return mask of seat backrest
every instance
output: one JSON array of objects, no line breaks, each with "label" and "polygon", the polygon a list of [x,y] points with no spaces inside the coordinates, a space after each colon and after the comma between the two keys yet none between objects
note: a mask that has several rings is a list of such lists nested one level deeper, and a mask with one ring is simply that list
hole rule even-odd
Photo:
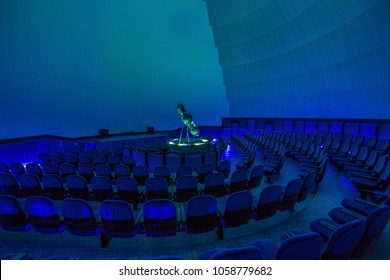
[{"label": "seat backrest", "polygon": [[230,194],[226,202],[224,211],[223,215],[223,219],[224,227],[232,227],[247,224],[252,217],[253,194],[250,191],[246,190],[245,191],[241,191]]},{"label": "seat backrest", "polygon": [[365,231],[366,226],[365,221],[360,219],[357,219],[339,226],[330,236],[322,252],[322,257],[326,259],[346,259],[350,257],[352,252],[356,246],[361,240]]},{"label": "seat backrest", "polygon": [[64,219],[64,223],[66,224],[69,233],[74,235],[89,236],[97,235],[99,232],[99,225],[96,221],[96,218],[93,210],[90,204],[85,200],[77,198],[65,198],[61,204],[61,208]]},{"label": "seat backrest", "polygon": [[308,196],[311,190],[314,188],[316,180],[316,176],[317,176],[316,172],[311,172],[307,174],[306,174],[303,180],[301,191],[299,195],[298,194],[297,202],[301,202],[305,200]]},{"label": "seat backrest", "polygon": [[132,154],[134,158],[137,165],[141,165],[146,166],[146,163],[147,151],[141,148],[135,148],[137,149],[133,149]]},{"label": "seat backrest", "polygon": [[207,232],[215,230],[217,223],[217,201],[215,197],[210,195],[195,196],[188,200],[187,204],[186,215],[186,229],[188,234],[200,233]]},{"label": "seat backrest", "polygon": [[176,181],[176,186],[177,190],[194,189],[196,189],[198,184],[198,182],[197,178],[193,175],[182,175],[184,176],[180,176]]},{"label": "seat backrest", "polygon": [[0,162],[0,174],[9,173],[10,173],[10,172],[9,168],[7,164],[3,162]]},{"label": "seat backrest", "polygon": [[279,200],[281,199],[282,193],[282,187],[279,185],[274,185],[266,187],[260,192],[256,208],[257,206],[257,211],[258,219],[267,218],[272,216],[275,214],[279,204]]},{"label": "seat backrest", "polygon": [[377,143],[377,141],[376,137],[369,137],[364,144],[364,147],[366,147],[370,150],[374,149]]},{"label": "seat backrest", "polygon": [[225,178],[228,178],[230,176],[231,168],[231,161],[229,160],[223,160],[223,162],[222,160],[218,166],[217,172],[218,170],[218,172],[222,172],[224,174]]},{"label": "seat backrest", "polygon": [[139,201],[139,193],[137,181],[133,178],[129,177],[119,177],[116,181],[117,194],[117,198],[134,204],[136,205]]},{"label": "seat backrest", "polygon": [[361,147],[359,151],[359,153],[356,159],[357,161],[362,162],[366,161],[368,157],[369,153],[369,149],[366,147]]},{"label": "seat backrest", "polygon": [[45,189],[52,188],[59,189],[63,189],[64,187],[63,182],[60,176],[55,174],[47,174],[42,177],[42,184],[44,188]]},{"label": "seat backrest", "polygon": [[175,235],[177,230],[176,212],[176,208],[174,203],[170,200],[166,199],[154,199],[146,202],[143,207],[143,211],[144,225],[145,235],[149,237],[162,237]]},{"label": "seat backrest", "polygon": [[149,170],[153,170],[158,166],[163,166],[164,164],[164,155],[160,152],[149,152],[148,157],[148,168]]},{"label": "seat backrest", "polygon": [[157,165],[153,170],[153,176],[156,177],[162,177],[166,178],[166,179],[171,177],[171,172],[169,168],[167,166],[163,165]]},{"label": "seat backrest", "polygon": [[60,220],[56,207],[54,203],[50,198],[42,196],[31,196],[26,198],[24,206],[25,211],[29,218],[35,231],[42,233],[61,233],[64,229]]},{"label": "seat backrest", "polygon": [[167,180],[163,177],[152,177],[147,179],[145,184],[146,194],[148,200],[152,199],[161,198],[168,198],[168,185]]},{"label": "seat backrest", "polygon": [[104,176],[93,176],[91,180],[91,186],[93,197],[94,200],[99,201],[112,198],[113,194],[112,182],[111,181],[108,177]]},{"label": "seat backrest", "polygon": [[74,165],[70,163],[64,163],[59,166],[59,171],[61,175],[65,177],[65,176],[70,175],[76,175],[77,173],[76,169]]},{"label": "seat backrest", "polygon": [[369,238],[378,238],[386,226],[390,217],[390,206],[388,205],[384,205],[375,209],[369,213],[366,219],[366,229],[365,236]]},{"label": "seat backrest", "polygon": [[100,212],[102,223],[103,229],[107,236],[112,237],[133,237],[136,235],[135,228],[135,223],[134,219],[133,210],[130,204],[124,201],[118,200],[104,200],[100,206]]},{"label": "seat backrest", "polygon": [[39,164],[35,163],[30,162],[32,163],[26,163],[26,168],[25,168],[27,173],[31,173],[35,174],[39,176],[42,174],[42,170]]},{"label": "seat backrest", "polygon": [[19,200],[13,196],[2,194],[0,197],[0,224],[2,229],[10,231],[29,231],[30,227],[28,219],[25,213]]},{"label": "seat backrest", "polygon": [[322,238],[320,234],[316,232],[308,232],[290,237],[284,240],[278,247],[275,253],[274,259],[285,260],[319,260],[321,256],[321,253],[325,245]]},{"label": "seat backrest", "polygon": [[357,135],[353,141],[353,143],[359,146],[359,147],[363,145],[364,143],[365,136],[361,134]]},{"label": "seat backrest", "polygon": [[288,183],[285,188],[284,192],[282,196],[281,202],[279,206],[279,210],[283,211],[293,209],[294,206],[297,200],[299,194],[302,188],[303,182],[304,181],[300,178],[296,178],[288,182]]},{"label": "seat backrest", "polygon": [[20,175],[24,173],[26,173],[25,167],[20,163],[16,162],[14,162],[9,165],[9,169],[14,177],[18,180]]},{"label": "seat backrest", "polygon": [[111,177],[112,173],[111,173],[112,171],[109,165],[103,164],[97,164],[95,167],[95,171],[96,175],[100,176],[104,176]]},{"label": "seat backrest", "polygon": [[198,175],[198,179],[199,183],[204,183],[206,176],[214,172],[214,165],[208,162],[205,163],[204,163],[199,166]]},{"label": "seat backrest", "polygon": [[182,155],[178,153],[174,152],[170,152],[166,154],[166,165],[172,172],[176,171],[178,167],[182,164]]},{"label": "seat backrest", "polygon": [[2,194],[8,194],[14,196],[16,196],[20,190],[19,185],[15,178],[12,174],[6,173],[2,174],[1,172],[0,175],[0,190]]},{"label": "seat backrest", "polygon": [[215,172],[217,173],[212,173],[206,176],[204,186],[205,193],[213,195],[217,197],[221,196],[225,194],[225,177],[223,173],[221,172]]},{"label": "seat backrest", "polygon": [[229,184],[229,187],[232,192],[237,191],[244,190],[247,188],[248,170],[244,168],[242,169],[237,169],[232,173]]},{"label": "seat backrest", "polygon": [[248,188],[254,188],[260,186],[261,182],[263,177],[264,167],[263,165],[256,165],[251,171],[250,176],[248,182]]},{"label": "seat backrest", "polygon": [[77,175],[69,175],[66,179],[66,184],[69,194],[72,197],[83,198],[87,199],[89,195],[89,191],[88,186],[86,179],[83,176]]},{"label": "seat backrest", "polygon": [[176,171],[176,178],[177,178],[184,175],[192,175],[193,173],[193,167],[190,165],[185,164],[178,166],[178,167]]},{"label": "seat backrest", "polygon": [[19,180],[20,185],[25,195],[40,195],[44,192],[41,186],[39,178],[37,175],[30,173],[25,173],[20,175]]},{"label": "seat backrest", "polygon": [[199,152],[191,152],[184,155],[184,164],[189,165],[191,166],[193,170],[198,170],[200,165],[201,165],[203,160],[202,158],[202,154]]},{"label": "seat backrest", "polygon": [[388,139],[383,139],[379,141],[377,146],[376,149],[380,154],[387,154],[390,147],[390,140]]},{"label": "seat backrest", "polygon": [[235,248],[223,249],[217,252],[209,258],[211,259],[209,260],[262,260],[263,258],[260,250],[257,248],[253,246],[247,246],[249,247]]},{"label": "seat backrest", "polygon": [[53,163],[43,163],[42,166],[44,174],[60,174],[59,170],[57,165]]},{"label": "seat backrest", "polygon": [[117,164],[114,166],[114,170],[113,170],[115,177],[126,176],[130,177],[131,175],[131,171],[129,166],[124,164]]}]

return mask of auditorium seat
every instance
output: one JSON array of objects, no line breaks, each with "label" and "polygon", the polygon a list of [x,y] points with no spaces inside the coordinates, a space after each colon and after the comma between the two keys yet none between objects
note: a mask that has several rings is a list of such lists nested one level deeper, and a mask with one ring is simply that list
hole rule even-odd
[{"label": "auditorium seat", "polygon": [[63,224],[61,219],[58,213],[55,203],[50,198],[42,196],[31,196],[26,198],[24,206],[26,214],[28,215],[30,222],[31,220],[32,228],[37,232],[47,234],[59,234],[63,232],[66,228]]},{"label": "auditorium seat", "polygon": [[285,188],[283,188],[283,192],[281,198],[279,202],[278,210],[280,211],[293,210],[299,194],[302,188],[303,182],[301,178],[297,178],[288,182]]},{"label": "auditorium seat", "polygon": [[170,170],[167,166],[163,165],[157,165],[153,170],[153,177],[162,177],[166,179],[168,183],[168,185],[172,185],[173,181],[172,178],[172,174]]},{"label": "auditorium seat", "polygon": [[3,230],[10,231],[16,231],[14,232],[23,231],[28,231],[32,228],[29,220],[19,200],[13,196],[1,194],[0,197],[0,225]]},{"label": "auditorium seat", "polygon": [[25,167],[20,163],[18,162],[14,162],[10,164],[9,165],[9,170],[10,170],[12,175],[14,176],[17,181],[19,181],[19,176],[22,174],[26,173]]},{"label": "auditorium seat", "polygon": [[38,162],[42,165],[44,163],[50,163],[51,161],[51,157],[49,153],[45,152],[40,152],[42,153],[38,153],[37,158],[38,158]]},{"label": "auditorium seat", "polygon": [[131,238],[135,237],[137,232],[138,222],[134,217],[132,208],[130,204],[124,201],[116,200],[104,200],[100,205],[101,227],[102,231],[106,238],[102,238],[102,247],[106,247],[111,238]]},{"label": "auditorium seat", "polygon": [[176,179],[180,177],[180,176],[189,175],[193,175],[194,171],[192,166],[190,165],[185,164],[178,166],[175,173],[175,177]]},{"label": "auditorium seat", "polygon": [[316,179],[317,173],[315,172],[309,172],[311,173],[307,173],[303,178],[303,181],[301,190],[298,196],[297,201],[298,203],[305,201],[308,197],[310,193],[315,187],[316,183]]},{"label": "auditorium seat", "polygon": [[164,237],[176,235],[177,229],[178,229],[179,211],[171,200],[167,199],[153,199],[155,200],[150,200],[145,203],[142,210],[142,228],[144,232],[147,237]]},{"label": "auditorium seat", "polygon": [[90,204],[86,200],[75,198],[65,198],[61,204],[61,210],[63,215],[64,223],[66,226],[69,234],[79,236],[95,236],[100,233],[100,229],[98,219],[100,215],[100,211],[97,210],[95,214]]},{"label": "auditorium seat", "polygon": [[126,177],[119,177],[116,181],[116,187],[117,191],[116,193],[116,197],[118,200],[122,200],[132,204],[134,210],[138,210],[138,204],[140,200],[140,196],[137,182],[134,178]]},{"label": "auditorium seat", "polygon": [[106,176],[101,176],[97,175],[97,176],[92,177],[90,187],[91,185],[91,191],[92,196],[91,199],[95,201],[102,201],[106,199],[111,199],[113,198],[113,194],[112,181]]},{"label": "auditorium seat", "polygon": [[82,176],[78,175],[71,175],[67,177],[66,181],[66,185],[69,196],[74,198],[89,199],[90,197],[90,193],[86,179]]},{"label": "auditorium seat", "polygon": [[64,199],[67,195],[62,178],[58,175],[54,174],[45,174],[42,178],[42,185],[44,189],[45,195],[46,195],[52,199],[56,200],[60,200]]},{"label": "auditorium seat", "polygon": [[231,161],[229,160],[224,160],[220,162],[218,166],[217,171],[223,173],[225,179],[229,178],[231,170]]},{"label": "auditorium seat", "polygon": [[368,178],[354,177],[350,177],[350,181],[358,190],[361,189],[375,190],[386,191],[390,183],[390,161],[387,161],[387,162],[383,170],[380,174],[379,176],[375,177]]},{"label": "auditorium seat", "polygon": [[260,191],[259,196],[257,202],[254,207],[254,219],[257,220],[261,220],[269,218],[275,215],[279,206],[279,202],[282,196],[282,186],[278,185],[274,185],[266,187]]},{"label": "auditorium seat", "polygon": [[253,194],[248,190],[244,190],[230,194],[227,199],[223,210],[218,211],[221,221],[221,225],[225,228],[235,227],[247,224],[253,216],[252,213],[253,198]]},{"label": "auditorium seat", "polygon": [[122,160],[122,164],[127,165],[130,169],[131,173],[132,172],[133,168],[136,164],[134,157],[131,155],[123,155]]},{"label": "auditorium seat", "polygon": [[90,183],[91,178],[96,175],[93,168],[91,164],[85,163],[80,163],[77,168],[77,171],[78,175],[83,177],[86,179],[87,183]]},{"label": "auditorium seat", "polygon": [[106,157],[104,155],[100,154],[97,154],[92,156],[92,161],[94,166],[102,164],[106,164]]},{"label": "auditorium seat", "polygon": [[52,163],[44,163],[43,165],[42,163],[43,173],[46,174],[53,174],[60,175],[59,167],[56,164]]},{"label": "auditorium seat", "polygon": [[315,220],[310,223],[310,227],[313,231],[317,232],[321,235],[323,239],[326,244],[322,252],[321,257],[323,259],[350,259],[355,248],[362,238],[366,228],[364,220],[355,220],[344,224],[340,224],[330,219],[326,218],[321,218]]},{"label": "auditorium seat", "polygon": [[237,169],[232,173],[229,181],[227,185],[228,190],[232,193],[238,191],[246,190],[247,188],[248,174],[248,170],[243,168],[244,169]]},{"label": "auditorium seat", "polygon": [[111,154],[106,157],[106,160],[108,166],[109,166],[111,170],[117,165],[121,163],[121,157],[118,155]]},{"label": "auditorium seat", "polygon": [[202,164],[201,164],[198,169],[196,175],[199,183],[203,184],[207,175],[208,175],[214,172],[214,169],[213,164],[207,162]]},{"label": "auditorium seat", "polygon": [[[390,205],[390,187],[389,189],[388,187],[387,192],[374,192],[375,198],[376,196],[376,201],[368,200],[370,199],[352,198],[346,198],[341,201],[341,205],[344,207],[354,211],[363,215],[367,215],[373,210],[374,210],[382,205]],[[370,190],[368,193],[372,193]]]},{"label": "auditorium seat", "polygon": [[261,165],[257,165],[250,170],[249,180],[247,182],[247,187],[250,189],[260,186],[262,181],[264,169],[264,166],[260,164]]},{"label": "auditorium seat", "polygon": [[146,180],[145,185],[145,192],[146,198],[147,200],[158,199],[166,199],[170,198],[170,195],[168,189],[168,184],[165,178],[161,177],[151,177]]},{"label": "auditorium seat", "polygon": [[388,154],[390,146],[390,140],[388,139],[381,139],[378,143],[376,147],[376,151],[378,151],[379,155],[384,155]]},{"label": "auditorium seat", "polygon": [[0,174],[2,174],[11,173],[7,164],[3,162],[0,162]]},{"label": "auditorium seat", "polygon": [[225,177],[223,173],[221,172],[218,172],[210,174],[206,177],[203,189],[204,194],[216,196],[214,197],[220,197],[226,194],[225,181]]},{"label": "auditorium seat", "polygon": [[114,166],[113,171],[114,177],[116,181],[119,177],[131,177],[131,171],[128,165],[122,164],[118,164]]},{"label": "auditorium seat", "polygon": [[36,174],[25,173],[20,175],[19,179],[19,183],[22,190],[23,194],[25,197],[35,195],[39,196],[44,194],[43,191],[39,178]]},{"label": "auditorium seat", "polygon": [[344,224],[352,221],[358,219],[365,221],[366,228],[361,241],[358,244],[354,251],[354,256],[363,256],[369,247],[372,242],[380,236],[387,224],[390,217],[390,205],[382,205],[370,211],[367,215],[363,215],[352,210],[346,208],[340,207],[333,208],[329,213],[329,217],[333,220],[341,224]]},{"label": "auditorium seat", "polygon": [[35,174],[41,181],[41,179],[43,175],[42,169],[38,163],[30,162],[31,163],[27,163],[25,168],[26,172],[26,173]]},{"label": "auditorium seat", "polygon": [[199,169],[200,165],[204,162],[203,161],[202,153],[198,152],[191,152],[184,154],[184,164],[186,165],[190,165],[194,171]]},{"label": "auditorium seat", "polygon": [[134,179],[137,181],[138,186],[145,186],[145,183],[146,181],[149,177],[149,172],[147,167],[143,165],[137,165],[133,167],[133,171],[132,169]]},{"label": "auditorium seat", "polygon": [[78,160],[79,164],[85,164],[92,165],[93,163],[93,155],[92,155],[89,153],[83,152],[85,153],[81,153],[78,157]]},{"label": "auditorium seat", "polygon": [[13,175],[8,173],[3,173],[5,174],[0,173],[0,188],[1,194],[5,194],[13,196],[21,196],[21,190],[19,185],[17,181]]},{"label": "auditorium seat", "polygon": [[172,172],[176,172],[177,168],[181,165],[182,165],[182,156],[180,153],[172,152],[168,152],[166,155],[166,164],[165,164]]},{"label": "auditorium seat", "polygon": [[178,177],[175,183],[176,188],[175,197],[177,202],[187,202],[190,198],[198,195],[199,194],[197,177],[193,175],[185,175]]},{"label": "auditorium seat", "polygon": [[210,232],[215,231],[220,239],[222,238],[221,233],[222,229],[219,223],[217,213],[218,209],[217,205],[217,201],[215,197],[210,195],[203,195],[199,196],[193,197],[186,202],[185,210],[183,205],[181,208],[181,222],[187,234],[198,234]]},{"label": "auditorium seat", "polygon": [[322,239],[321,235],[315,232],[307,232],[300,234],[291,236],[285,239],[279,244],[274,241],[270,239],[265,239],[254,241],[250,245],[258,248],[264,260],[319,260],[321,257],[321,253],[325,245]]},{"label": "auditorium seat", "polygon": [[66,181],[67,176],[72,175],[77,175],[77,170],[75,166],[73,164],[65,162],[59,166],[59,171],[64,182]]}]

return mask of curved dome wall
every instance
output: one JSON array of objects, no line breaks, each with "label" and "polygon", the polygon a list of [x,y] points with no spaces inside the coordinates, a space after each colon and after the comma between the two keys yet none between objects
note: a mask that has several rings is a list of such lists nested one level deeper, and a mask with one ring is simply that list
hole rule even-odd
[{"label": "curved dome wall", "polygon": [[222,69],[224,83],[226,87],[231,117],[290,117],[379,118],[390,118],[389,102],[390,94],[390,2],[386,0],[268,0],[205,0],[207,4],[209,20],[213,30],[215,45],[218,49],[219,63]]}]

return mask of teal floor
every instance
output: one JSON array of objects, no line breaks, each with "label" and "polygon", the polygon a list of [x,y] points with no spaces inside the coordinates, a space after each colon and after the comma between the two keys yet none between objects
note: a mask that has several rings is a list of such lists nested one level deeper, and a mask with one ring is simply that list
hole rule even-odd
[{"label": "teal floor", "polygon": [[[219,240],[214,232],[195,235],[188,235],[184,232],[179,232],[176,236],[161,238],[148,238],[141,234],[129,239],[112,239],[106,248],[100,248],[100,237],[82,237],[72,236],[65,232],[60,235],[46,235],[37,233],[33,231],[20,233],[13,233],[0,230],[0,255],[11,253],[25,253],[32,258],[42,260],[60,258],[70,258],[95,260],[110,259],[148,259],[166,255],[178,255],[184,258],[210,249],[219,248],[241,247],[259,239],[271,239],[280,243],[280,234],[294,228],[303,228],[309,230],[309,225],[312,220],[322,217],[326,217],[329,210],[340,205],[342,199],[348,197],[358,197],[357,193],[349,182],[342,174],[335,171],[333,167],[329,166],[318,193],[296,207],[296,212],[279,213],[274,217],[261,221],[252,221],[248,224],[240,227],[225,230],[223,240]],[[370,248],[362,259],[390,259],[390,226],[387,226],[383,233]],[[298,171],[298,165],[293,161],[287,158],[280,177],[274,184],[285,185],[291,180],[297,177]],[[234,163],[239,159],[239,155],[232,150],[223,156],[229,159]],[[268,185],[264,178],[261,186],[252,190],[256,202],[260,190]],[[217,200],[220,208],[223,209],[227,197],[222,197]],[[90,202],[95,209],[99,209],[99,202]],[[262,164],[261,156],[256,157],[255,164]]]}]

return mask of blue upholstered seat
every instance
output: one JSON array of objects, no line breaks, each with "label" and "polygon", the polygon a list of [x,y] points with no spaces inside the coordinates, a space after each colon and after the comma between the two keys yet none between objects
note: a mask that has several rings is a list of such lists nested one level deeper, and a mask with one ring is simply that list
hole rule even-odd
[{"label": "blue upholstered seat", "polygon": [[26,198],[24,207],[25,211],[28,216],[33,228],[36,232],[50,234],[62,233],[66,229],[61,220],[59,215],[55,204],[50,198],[42,196],[31,196]]},{"label": "blue upholstered seat", "polygon": [[262,255],[263,259],[296,260],[316,260],[320,259],[322,251],[325,245],[322,239],[321,235],[315,232],[308,232],[306,233],[298,234],[285,239],[279,244],[272,240],[268,239],[258,240],[250,244],[256,247],[260,250]]},{"label": "blue upholstered seat", "polygon": [[13,196],[1,194],[0,197],[0,225],[3,230],[12,231],[28,231],[31,229],[31,225],[26,214],[21,205],[18,199]]}]

